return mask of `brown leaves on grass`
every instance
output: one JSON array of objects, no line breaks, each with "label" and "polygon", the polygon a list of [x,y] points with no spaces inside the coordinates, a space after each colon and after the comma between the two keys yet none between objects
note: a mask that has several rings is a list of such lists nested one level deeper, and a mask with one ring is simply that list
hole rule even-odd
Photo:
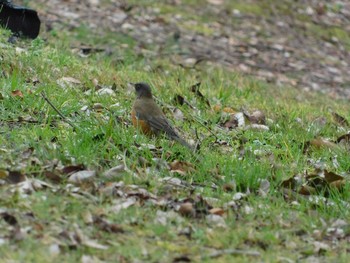
[{"label": "brown leaves on grass", "polygon": [[229,111],[226,109],[231,109],[226,107],[222,110],[224,117],[228,115],[226,114],[230,112],[229,119],[222,122],[221,125],[222,126],[229,129],[242,128],[246,130],[250,130],[267,131],[269,130],[269,128],[266,124],[266,118],[265,114],[261,111],[259,110],[255,110],[251,112],[251,113],[246,110],[242,110],[241,112],[235,112]]},{"label": "brown leaves on grass", "polygon": [[63,77],[61,78],[56,81],[59,86],[65,89],[68,88],[72,88],[70,87],[81,85],[82,83],[81,81],[72,77]]},{"label": "brown leaves on grass", "polygon": [[181,175],[186,175],[187,173],[191,173],[195,171],[194,165],[188,162],[176,160],[169,164],[170,170],[173,173],[177,173]]},{"label": "brown leaves on grass", "polygon": [[346,182],[345,178],[333,172],[325,170],[317,171],[310,174],[296,175],[288,179],[283,181],[281,185],[283,188],[287,188],[293,191],[302,195],[318,195],[322,194],[328,196],[331,190],[335,190],[342,191],[344,187]]},{"label": "brown leaves on grass", "polygon": [[23,91],[17,90],[15,90],[11,92],[11,95],[14,97],[24,98],[24,96],[22,92]]},{"label": "brown leaves on grass", "polygon": [[193,218],[202,218],[210,214],[217,215],[223,215],[225,211],[221,208],[215,208],[211,205],[200,195],[195,195],[197,196],[187,198],[180,201],[174,206],[177,207],[177,211],[183,216]]},{"label": "brown leaves on grass", "polygon": [[319,137],[306,142],[305,141],[303,152],[308,154],[311,150],[316,149],[318,150],[323,149],[334,150],[341,149],[342,147],[349,151],[350,147],[350,133],[348,133],[340,136],[334,141],[327,139]]},{"label": "brown leaves on grass", "polygon": [[22,182],[26,180],[26,176],[20,171],[4,170],[0,170],[0,179],[4,180],[8,183],[12,184],[16,184]]},{"label": "brown leaves on grass", "polygon": [[124,232],[123,228],[119,225],[108,221],[99,216],[94,216],[93,219],[93,224],[98,228],[103,231],[110,233],[124,233]]},{"label": "brown leaves on grass", "polygon": [[335,122],[341,126],[344,126],[349,127],[349,122],[344,117],[339,114],[335,112],[332,112],[332,116]]},{"label": "brown leaves on grass", "polygon": [[[9,235],[7,238],[15,241],[19,241],[23,239],[24,237],[24,233],[21,229],[21,227],[16,217],[12,214],[6,211],[0,211],[0,218],[1,218],[11,227],[7,230],[9,230]],[[0,239],[1,241],[1,237]]]},{"label": "brown leaves on grass", "polygon": [[329,140],[322,138],[319,137],[306,142],[305,141],[303,152],[306,153],[313,149],[328,149],[332,150],[337,148],[337,145],[333,142]]}]

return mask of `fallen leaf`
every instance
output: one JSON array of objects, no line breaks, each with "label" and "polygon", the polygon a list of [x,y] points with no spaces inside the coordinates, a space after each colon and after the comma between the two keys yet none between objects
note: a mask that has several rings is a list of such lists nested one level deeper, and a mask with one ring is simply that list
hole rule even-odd
[{"label": "fallen leaf", "polygon": [[316,241],[313,242],[314,248],[314,253],[320,254],[318,253],[324,252],[330,250],[330,246],[327,244],[322,242]]},{"label": "fallen leaf", "polygon": [[244,114],[242,112],[238,112],[234,114],[231,114],[229,120],[223,124],[223,126],[230,129],[233,128],[242,127],[245,125]]},{"label": "fallen leaf", "polygon": [[165,226],[170,222],[181,222],[182,220],[182,219],[179,215],[179,214],[172,210],[168,211],[165,211],[157,210],[155,219],[154,220],[155,223],[158,224]]},{"label": "fallen leaf", "polygon": [[347,126],[347,127],[349,126],[349,122],[342,116],[335,112],[332,112],[333,120],[334,118],[335,122],[342,126]]},{"label": "fallen leaf", "polygon": [[83,170],[85,170],[85,166],[82,164],[78,164],[80,165],[72,165],[66,166],[60,171],[64,174],[70,175],[70,174]]},{"label": "fallen leaf", "polygon": [[27,179],[26,176],[26,175],[19,171],[9,171],[8,174],[7,178],[6,176],[6,181],[12,184],[17,184],[21,182],[23,182]]},{"label": "fallen leaf", "polygon": [[111,209],[113,212],[118,213],[120,210],[125,209],[136,204],[137,202],[137,201],[136,197],[129,197],[129,198],[116,201],[116,204],[113,205]]},{"label": "fallen leaf", "polygon": [[63,179],[58,172],[54,171],[44,171],[44,173],[43,173],[45,177],[46,178],[53,182],[53,183],[57,183],[57,184],[62,182]]},{"label": "fallen leaf", "polygon": [[244,127],[245,130],[249,130],[264,131],[269,131],[269,127],[265,125],[259,124],[250,124],[252,125],[248,125]]},{"label": "fallen leaf", "polygon": [[227,183],[223,185],[223,190],[226,192],[232,192],[236,190],[236,184],[234,183]]},{"label": "fallen leaf", "polygon": [[211,227],[215,227],[226,228],[227,226],[225,221],[223,217],[219,215],[214,214],[210,214],[206,216],[206,221]]},{"label": "fallen leaf", "polygon": [[344,180],[344,177],[341,176],[335,173],[330,171],[324,170],[324,174],[325,180],[329,183],[336,182],[334,181]]},{"label": "fallen leaf", "polygon": [[216,112],[220,112],[222,107],[220,104],[215,104],[217,105],[214,105],[212,109]]},{"label": "fallen leaf", "polygon": [[94,220],[93,216],[89,210],[85,210],[82,214],[82,217],[85,224],[91,224],[95,221]]},{"label": "fallen leaf", "polygon": [[117,224],[111,223],[104,219],[99,216],[94,216],[93,219],[93,224],[101,230],[110,233],[122,233],[124,232],[123,228],[119,225]]},{"label": "fallen leaf", "polygon": [[345,187],[346,183],[347,182],[343,179],[341,180],[339,180],[331,182],[330,185],[331,188],[336,189],[340,191]]},{"label": "fallen leaf", "polygon": [[178,173],[182,175],[186,175],[188,172],[190,173],[195,171],[193,164],[192,164],[188,162],[175,160],[169,164],[170,170],[173,173]]},{"label": "fallen leaf", "polygon": [[104,87],[100,88],[99,90],[97,90],[96,94],[100,96],[106,96],[104,95],[113,96],[111,97],[115,96],[116,96],[116,95],[115,91],[110,88],[106,87]]},{"label": "fallen leaf", "polygon": [[336,142],[339,144],[343,144],[348,145],[350,144],[350,133],[346,133],[348,134],[345,134],[337,138]]},{"label": "fallen leaf", "polygon": [[222,111],[226,113],[228,113],[233,114],[237,112],[233,109],[229,107],[224,107]]},{"label": "fallen leaf", "polygon": [[184,202],[186,203],[182,203],[179,208],[178,212],[183,216],[188,217],[194,217],[195,215],[195,211],[192,203],[188,202]]},{"label": "fallen leaf", "polygon": [[298,193],[304,195],[310,195],[317,194],[317,192],[315,188],[311,186],[307,185],[303,185],[303,187],[302,185]]},{"label": "fallen leaf", "polygon": [[0,179],[5,179],[9,176],[9,172],[6,170],[0,169]]},{"label": "fallen leaf", "polygon": [[334,143],[326,139],[322,138],[316,138],[312,140],[307,142],[304,144],[304,148],[303,152],[306,153],[308,152],[309,148],[314,147],[312,148],[319,149],[324,148],[329,149],[333,149],[337,148],[337,145]]},{"label": "fallen leaf", "polygon": [[14,215],[7,213],[9,212],[1,212],[0,215],[5,222],[12,226],[16,226],[18,225],[18,221],[15,216],[12,216]]},{"label": "fallen leaf", "polygon": [[221,208],[213,208],[209,210],[209,213],[211,214],[220,215],[218,216],[223,216],[225,214],[225,210]]},{"label": "fallen leaf", "polygon": [[24,97],[22,92],[19,90],[15,90],[11,92],[11,93],[13,97],[18,97],[23,98]]},{"label": "fallen leaf", "polygon": [[180,109],[176,108],[173,110],[173,113],[174,119],[182,122],[184,119],[184,115],[182,111]]},{"label": "fallen leaf", "polygon": [[96,177],[96,171],[86,170],[82,170],[84,171],[79,171],[75,173],[74,173],[68,178],[68,182],[72,183],[79,184],[83,182],[89,181]]},{"label": "fallen leaf", "polygon": [[266,119],[265,115],[262,111],[258,110],[253,111],[251,114],[248,111],[244,110],[243,112],[244,114],[247,118],[251,124],[260,124],[265,125],[266,123]]},{"label": "fallen leaf", "polygon": [[65,88],[76,86],[81,84],[81,81],[77,79],[70,77],[63,77],[59,79],[56,82],[60,87]]},{"label": "fallen leaf", "polygon": [[242,200],[243,199],[247,197],[247,194],[239,192],[238,192],[234,194],[232,198],[234,201]]},{"label": "fallen leaf", "polygon": [[346,183],[345,178],[333,172],[325,170],[316,170],[314,173],[301,175],[296,175],[282,182],[281,187],[288,188],[297,193],[304,195],[318,195],[322,193],[327,196],[329,194],[331,187],[338,190],[342,190]]},{"label": "fallen leaf", "polygon": [[86,246],[91,248],[103,250],[107,250],[109,247],[105,245],[99,244],[97,241],[93,240],[87,239],[83,241],[82,244]]},{"label": "fallen leaf", "polygon": [[119,177],[125,174],[126,171],[125,166],[126,165],[123,164],[116,166],[106,171],[105,171],[103,175],[106,177],[110,178]]},{"label": "fallen leaf", "polygon": [[260,179],[260,184],[258,192],[259,192],[259,193],[262,197],[266,197],[270,189],[270,182],[268,180],[264,179],[262,179],[261,181]]}]

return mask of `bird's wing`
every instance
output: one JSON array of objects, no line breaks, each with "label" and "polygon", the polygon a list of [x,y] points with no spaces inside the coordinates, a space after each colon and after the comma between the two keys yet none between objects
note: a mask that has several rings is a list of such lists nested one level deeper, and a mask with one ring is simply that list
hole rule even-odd
[{"label": "bird's wing", "polygon": [[164,133],[172,139],[175,139],[179,137],[175,130],[164,116],[149,116],[146,120],[150,125],[155,132],[158,133],[164,132]]}]

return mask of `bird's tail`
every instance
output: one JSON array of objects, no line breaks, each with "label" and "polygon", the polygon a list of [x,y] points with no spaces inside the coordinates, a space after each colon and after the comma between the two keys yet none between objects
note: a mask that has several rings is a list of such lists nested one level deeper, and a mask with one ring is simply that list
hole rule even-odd
[{"label": "bird's tail", "polygon": [[179,136],[174,137],[176,136],[174,136],[172,139],[178,142],[182,145],[186,147],[192,151],[195,151],[196,150],[195,146],[190,144],[185,140]]}]

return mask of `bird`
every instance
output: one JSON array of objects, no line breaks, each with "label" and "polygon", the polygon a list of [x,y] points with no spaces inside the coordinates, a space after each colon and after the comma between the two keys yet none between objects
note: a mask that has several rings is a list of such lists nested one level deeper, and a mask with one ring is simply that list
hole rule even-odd
[{"label": "bird", "polygon": [[166,135],[168,139],[173,140],[178,142],[182,145],[192,150],[193,150],[193,146],[192,146],[178,134],[164,114],[153,98],[152,92],[150,86],[146,83],[140,82],[138,83],[130,83],[135,87],[136,98],[131,111],[132,122],[135,127],[139,129],[145,134],[151,136],[158,136],[164,134]]}]

